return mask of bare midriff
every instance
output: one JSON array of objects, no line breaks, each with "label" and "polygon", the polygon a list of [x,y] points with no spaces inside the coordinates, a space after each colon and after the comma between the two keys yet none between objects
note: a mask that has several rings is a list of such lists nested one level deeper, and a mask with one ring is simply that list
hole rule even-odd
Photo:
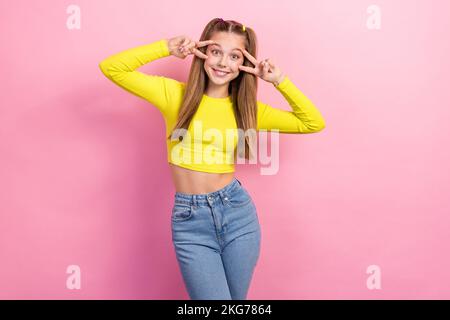
[{"label": "bare midriff", "polygon": [[171,163],[169,163],[175,188],[177,192],[189,194],[203,194],[216,191],[224,187],[232,181],[234,177],[234,172],[220,173],[212,173],[193,170],[181,167]]}]

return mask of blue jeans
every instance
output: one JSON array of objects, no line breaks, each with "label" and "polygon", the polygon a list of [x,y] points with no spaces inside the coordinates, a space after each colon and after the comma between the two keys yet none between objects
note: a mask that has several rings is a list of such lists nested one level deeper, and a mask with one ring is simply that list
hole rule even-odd
[{"label": "blue jeans", "polygon": [[256,208],[248,192],[237,179],[233,177],[233,181],[221,189],[205,194],[188,194],[176,192],[171,218],[172,239],[178,262],[186,289],[191,299],[200,300],[224,300],[235,299],[242,300],[246,299],[255,266],[259,257],[260,249],[261,232]]}]

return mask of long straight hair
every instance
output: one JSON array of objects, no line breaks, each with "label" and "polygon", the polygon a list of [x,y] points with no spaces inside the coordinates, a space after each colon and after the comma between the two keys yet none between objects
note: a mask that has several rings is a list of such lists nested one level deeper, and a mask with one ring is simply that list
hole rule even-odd
[{"label": "long straight hair", "polygon": [[[233,109],[238,129],[238,146],[242,146],[242,141],[244,141],[244,154],[245,159],[253,158],[254,154],[253,149],[256,137],[252,134],[241,134],[244,132],[256,132],[257,112],[257,77],[249,72],[241,71],[238,77],[232,80],[229,85],[228,91],[231,96],[233,105]],[[167,138],[170,139],[174,131],[182,128],[187,130],[193,117],[197,111],[203,95],[207,86],[208,76],[204,68],[204,60],[194,55],[191,66],[176,124]],[[233,20],[223,20],[220,18],[215,18],[206,25],[200,37],[199,41],[209,40],[215,32],[229,32],[245,37],[245,48],[253,57],[257,58],[257,40],[255,32],[251,28],[246,27],[244,32],[242,24]],[[244,56],[244,66],[253,67],[253,64]],[[206,54],[206,46],[198,48],[202,53]],[[233,157],[236,161],[236,152]],[[181,135],[178,140],[183,140]],[[242,147],[237,150],[243,151]]]}]

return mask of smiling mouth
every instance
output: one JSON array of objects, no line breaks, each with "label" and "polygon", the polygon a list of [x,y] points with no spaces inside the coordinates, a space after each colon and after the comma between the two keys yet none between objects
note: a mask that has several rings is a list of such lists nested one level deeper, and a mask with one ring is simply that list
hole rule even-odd
[{"label": "smiling mouth", "polygon": [[230,72],[221,71],[214,68],[212,68],[215,72],[216,75],[220,76],[224,76],[230,73]]}]

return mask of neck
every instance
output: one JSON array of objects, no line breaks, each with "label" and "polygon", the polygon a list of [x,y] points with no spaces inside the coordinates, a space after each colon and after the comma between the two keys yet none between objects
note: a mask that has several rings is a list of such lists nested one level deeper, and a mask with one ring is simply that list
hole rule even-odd
[{"label": "neck", "polygon": [[229,96],[228,89],[228,87],[229,83],[228,83],[221,85],[217,85],[209,81],[205,92],[209,97],[218,98],[225,98]]}]

